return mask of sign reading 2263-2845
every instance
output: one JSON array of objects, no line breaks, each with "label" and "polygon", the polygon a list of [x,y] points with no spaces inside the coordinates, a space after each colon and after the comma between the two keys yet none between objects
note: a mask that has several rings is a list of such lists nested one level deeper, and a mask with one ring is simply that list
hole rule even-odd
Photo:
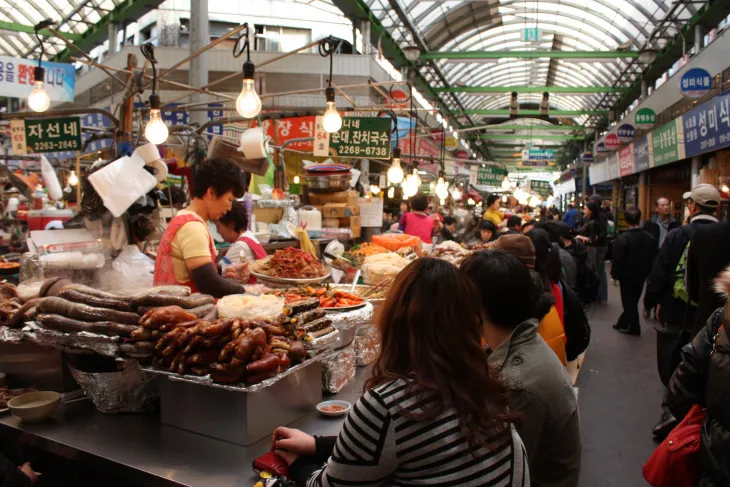
[{"label": "sign reading 2263-2845", "polygon": [[81,125],[78,117],[66,117],[62,118],[35,120],[11,120],[11,126],[13,149],[14,155],[24,155],[30,153],[41,153],[67,151],[81,151]]}]

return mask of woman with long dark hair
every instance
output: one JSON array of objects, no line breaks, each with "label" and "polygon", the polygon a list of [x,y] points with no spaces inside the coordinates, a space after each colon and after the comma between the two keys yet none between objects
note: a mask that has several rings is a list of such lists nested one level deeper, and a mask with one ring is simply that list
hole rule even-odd
[{"label": "woman with long dark hair", "polygon": [[578,229],[576,239],[582,242],[588,249],[588,256],[598,273],[599,280],[598,301],[605,304],[608,298],[607,277],[604,261],[607,254],[608,217],[605,211],[601,206],[602,198],[598,195],[594,195],[585,202],[583,213],[584,216]]},{"label": "woman with long dark hair", "polygon": [[527,463],[522,443],[509,421],[513,418],[507,413],[505,388],[489,368],[487,357],[481,347],[482,315],[479,295],[467,277],[461,275],[453,265],[441,260],[426,258],[413,262],[398,275],[385,302],[380,320],[381,352],[362,396],[353,407],[337,438],[314,438],[297,430],[279,428],[274,432],[273,447],[277,454],[290,464],[290,475],[299,485],[318,486],[343,485],[387,485],[522,486],[530,484]]}]

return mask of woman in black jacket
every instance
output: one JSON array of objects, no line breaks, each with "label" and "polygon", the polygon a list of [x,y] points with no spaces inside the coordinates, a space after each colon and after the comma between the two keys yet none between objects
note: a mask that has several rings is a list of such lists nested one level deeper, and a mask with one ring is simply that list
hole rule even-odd
[{"label": "woman in black jacket", "polygon": [[607,276],[605,268],[604,260],[607,254],[608,244],[607,236],[608,228],[608,218],[607,214],[601,207],[602,198],[598,195],[594,195],[590,199],[586,200],[583,213],[584,217],[577,231],[576,239],[584,244],[588,249],[588,254],[590,261],[598,272],[599,281],[598,300],[602,303],[606,304],[608,297]]},{"label": "woman in black jacket", "polygon": [[[730,336],[728,328],[722,324],[730,318],[730,305],[726,302],[725,308],[718,308],[709,319],[706,326],[682,351],[682,362],[674,373],[669,384],[668,397],[669,408],[677,419],[683,418],[695,403],[706,409],[707,415],[701,429],[701,439],[700,458],[702,470],[699,487],[724,487],[730,485]],[[730,291],[730,267],[716,279],[716,290],[727,296]]]}]

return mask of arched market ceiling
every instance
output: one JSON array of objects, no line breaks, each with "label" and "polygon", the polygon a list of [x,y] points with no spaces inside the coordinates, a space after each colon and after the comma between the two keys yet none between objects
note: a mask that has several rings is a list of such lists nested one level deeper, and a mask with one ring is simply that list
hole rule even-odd
[{"label": "arched market ceiling", "polygon": [[[536,108],[541,101],[543,89],[550,92],[550,110],[575,112],[564,116],[578,124],[592,125],[619,99],[626,90],[640,78],[643,65],[636,59],[641,49],[659,51],[676,36],[684,25],[702,6],[701,2],[692,3],[673,0],[466,0],[427,1],[421,0],[365,0],[366,4],[401,48],[414,45],[421,49],[420,72],[439,94],[447,107],[457,113],[468,112],[472,123],[488,120],[491,114],[480,112],[509,109],[511,87],[519,92],[520,108]],[[535,41],[522,41],[526,29],[538,28],[542,37]],[[548,53],[583,51],[587,54],[580,58]],[[574,94],[568,88],[577,88]]]}]

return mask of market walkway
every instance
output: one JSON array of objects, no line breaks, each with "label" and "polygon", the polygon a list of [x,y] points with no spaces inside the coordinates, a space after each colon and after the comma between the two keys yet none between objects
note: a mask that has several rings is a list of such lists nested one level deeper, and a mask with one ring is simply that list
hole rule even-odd
[{"label": "market walkway", "polygon": [[652,322],[642,318],[642,337],[637,337],[620,334],[611,328],[621,313],[619,289],[609,285],[609,304],[605,306],[593,306],[590,311],[590,320],[592,327],[592,340],[576,385],[579,389],[579,404],[583,434],[583,457],[580,487],[623,487],[646,486],[641,474],[641,467],[656,446],[652,438],[651,431],[659,416],[662,388],[656,369],[655,352],[655,335]]}]

